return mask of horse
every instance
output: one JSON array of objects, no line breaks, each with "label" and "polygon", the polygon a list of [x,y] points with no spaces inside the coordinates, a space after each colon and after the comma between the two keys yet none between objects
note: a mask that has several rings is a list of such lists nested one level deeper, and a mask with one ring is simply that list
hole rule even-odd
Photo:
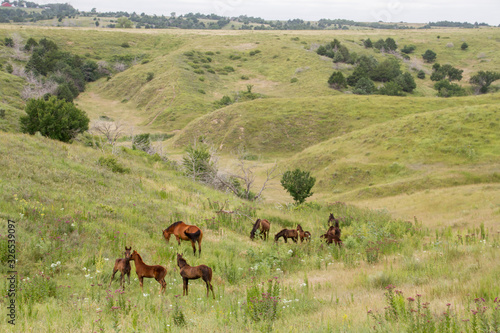
[{"label": "horse", "polygon": [[136,272],[140,282],[141,292],[143,291],[143,277],[150,278],[155,278],[159,282],[161,286],[160,290],[160,294],[165,291],[166,287],[165,277],[167,273],[167,269],[160,265],[156,265],[150,266],[145,264],[138,252],[134,250],[130,257],[130,260],[133,260],[135,263]]},{"label": "horse", "polygon": [[340,238],[341,234],[341,230],[339,226],[339,220],[335,218],[333,214],[331,213],[330,213],[328,221],[329,224],[334,222],[334,225],[329,227],[329,228],[326,233],[319,237],[321,238],[325,238],[328,245],[334,242],[337,246],[342,246],[342,241]]},{"label": "horse", "polygon": [[212,269],[205,265],[200,265],[192,268],[182,256],[182,254],[177,254],[177,263],[180,270],[180,274],[183,279],[183,295],[188,296],[188,280],[193,279],[198,279],[201,277],[206,284],[207,292],[207,299],[209,296],[209,290],[212,290],[213,298],[215,299],[213,288],[211,283],[212,277]]},{"label": "horse", "polygon": [[168,244],[171,234],[174,234],[180,246],[181,240],[191,241],[192,247],[195,256],[196,252],[195,242],[199,243],[198,244],[198,250],[200,258],[201,256],[201,242],[203,237],[203,233],[199,227],[192,225],[188,225],[181,221],[179,221],[174,223],[170,226],[167,229],[163,230],[163,235]]},{"label": "horse", "polygon": [[270,223],[267,219],[261,220],[262,219],[257,219],[253,226],[253,228],[251,231],[250,235],[250,239],[254,240],[256,231],[259,230],[261,239],[267,240],[270,228]]},{"label": "horse", "polygon": [[285,243],[287,243],[287,238],[291,238],[297,244],[298,234],[296,229],[283,229],[275,235],[275,242],[277,242],[280,237],[283,237]]},{"label": "horse", "polygon": [[113,271],[109,285],[110,287],[112,282],[117,271],[121,271],[120,282],[120,286],[124,289],[124,285],[125,275],[128,275],[128,282],[130,285],[130,278],[131,268],[130,264],[131,248],[132,247],[128,248],[125,245],[125,253],[124,251],[125,258],[116,259],[115,262],[114,266]]},{"label": "horse", "polygon": [[302,244],[305,238],[306,241],[310,241],[311,237],[311,235],[309,231],[304,231],[301,226],[299,223],[297,226],[297,231],[299,235]]}]

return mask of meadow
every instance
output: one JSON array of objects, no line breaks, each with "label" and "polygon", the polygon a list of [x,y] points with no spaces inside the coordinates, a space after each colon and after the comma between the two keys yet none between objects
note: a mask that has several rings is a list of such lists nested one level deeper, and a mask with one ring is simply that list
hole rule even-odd
[{"label": "meadow", "polygon": [[[353,68],[319,57],[312,49],[337,37],[353,51],[383,59],[386,55],[362,48],[362,39],[394,38],[401,47],[405,43],[417,45],[417,51],[402,67],[414,74],[413,67],[430,73],[432,65],[423,63],[418,56],[430,47],[438,52],[438,62],[464,68],[463,87],[477,70],[497,70],[500,35],[498,28],[397,31],[358,30],[348,31],[202,31],[42,27],[0,25],[0,36],[51,38],[64,50],[95,61],[131,60],[126,69],[90,84],[74,102],[94,121],[105,118],[127,123],[127,134],[115,147],[91,147],[88,137],[81,136],[70,144],[18,133],[25,101],[20,96],[26,81],[5,71],[7,63],[21,67],[27,60],[13,49],[0,46],[1,109],[6,111],[0,122],[0,215],[3,226],[0,232],[1,283],[8,289],[8,220],[15,221],[16,251],[16,326],[7,323],[9,298],[6,292],[0,300],[0,330],[10,332],[120,332],[270,331],[285,332],[498,332],[500,328],[500,267],[498,263],[500,252],[500,199],[498,83],[489,95],[437,98],[427,75],[410,97],[347,95],[328,87],[327,80],[333,69],[351,73]],[[297,167],[310,170],[317,180],[313,196],[297,207],[275,178],[258,202],[247,201],[186,178],[180,162],[187,146],[200,137],[217,149],[220,169],[237,170],[238,152],[246,151],[256,176],[257,187],[264,182],[266,169],[276,161],[282,171]],[[147,264],[162,264],[167,270],[165,295],[157,295],[161,285],[148,278],[141,293],[132,262],[131,284],[120,290],[118,278],[109,286],[114,260],[121,257],[126,245],[138,251]],[[298,223],[313,235],[310,243],[249,240],[251,226],[258,217],[271,221],[271,237],[283,228],[295,228]],[[205,264],[213,268],[215,299],[207,298],[203,281],[190,281],[190,296],[182,297],[182,281],[174,258],[181,252],[191,266]],[[203,229],[202,257],[193,256],[189,242],[164,241],[161,231],[179,219]],[[160,142],[165,153],[163,158],[133,149],[128,132],[174,135]],[[326,231],[330,212],[340,219],[343,243],[341,248],[321,242],[319,236]],[[217,103],[226,95],[236,102],[224,107]],[[470,45],[466,52],[458,49],[463,39]],[[245,100],[249,88],[258,98]]]}]

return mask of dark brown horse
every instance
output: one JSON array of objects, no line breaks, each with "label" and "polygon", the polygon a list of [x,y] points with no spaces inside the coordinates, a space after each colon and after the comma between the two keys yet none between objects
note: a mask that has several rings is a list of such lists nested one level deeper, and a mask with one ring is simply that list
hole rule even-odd
[{"label": "dark brown horse", "polygon": [[299,223],[297,226],[297,231],[299,235],[301,243],[305,240],[308,241],[310,241],[311,237],[311,235],[309,231],[304,231]]},{"label": "dark brown horse", "polygon": [[122,289],[124,289],[124,285],[125,275],[128,275],[128,282],[130,285],[130,276],[131,268],[130,264],[131,248],[132,247],[128,248],[125,245],[125,250],[124,254],[125,258],[117,259],[115,260],[115,264],[113,270],[113,271],[109,285],[110,287],[112,282],[117,271],[121,271],[120,281],[120,285]]},{"label": "dark brown horse", "polygon": [[133,260],[135,263],[136,272],[140,283],[141,291],[143,291],[143,278],[153,278],[161,284],[160,293],[164,292],[166,287],[165,277],[167,273],[167,269],[160,265],[156,265],[150,266],[145,264],[142,259],[140,255],[134,250],[130,257],[130,260]]},{"label": "dark brown horse", "polygon": [[296,229],[283,229],[275,235],[275,242],[277,242],[280,237],[283,237],[285,243],[287,243],[287,239],[290,238],[296,243],[297,243],[298,237],[298,233]]},{"label": "dark brown horse", "polygon": [[265,219],[261,220],[262,219],[257,219],[253,226],[253,228],[251,231],[250,238],[253,240],[255,238],[255,234],[257,230],[259,230],[261,239],[267,240],[270,229],[270,223],[269,221]]},{"label": "dark brown horse", "polygon": [[183,279],[183,297],[184,295],[188,296],[188,280],[193,279],[197,279],[202,278],[206,284],[207,292],[207,297],[209,297],[209,290],[212,290],[213,298],[215,299],[213,288],[211,283],[212,277],[212,269],[205,265],[201,265],[194,267],[189,266],[186,261],[182,256],[182,254],[177,254],[177,263],[180,270],[180,274]]},{"label": "dark brown horse", "polygon": [[199,256],[201,256],[201,242],[203,237],[203,233],[199,227],[192,225],[188,225],[181,221],[179,221],[174,223],[170,226],[167,229],[163,230],[163,235],[167,242],[169,241],[171,234],[174,234],[180,246],[181,240],[185,240],[191,242],[194,254],[196,254],[196,250],[195,243],[196,241],[198,244],[198,248]]},{"label": "dark brown horse", "polygon": [[332,223],[335,225],[330,226],[326,233],[321,236],[320,237],[325,239],[328,244],[334,243],[339,246],[342,246],[342,241],[340,238],[341,234],[341,230],[339,226],[339,220],[335,218],[333,214],[331,212],[330,214],[328,222],[328,224]]}]

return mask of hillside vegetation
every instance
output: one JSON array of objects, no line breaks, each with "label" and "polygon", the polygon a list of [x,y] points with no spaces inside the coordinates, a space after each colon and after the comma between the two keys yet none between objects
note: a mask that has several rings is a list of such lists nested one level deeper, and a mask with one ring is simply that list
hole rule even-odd
[{"label": "hillside vegetation", "polygon": [[[0,331],[142,331],[146,332],[215,331],[340,332],[463,331],[498,330],[499,258],[500,138],[499,81],[494,82],[487,94],[473,95],[468,79],[478,71],[497,71],[500,30],[495,28],[465,29],[314,31],[208,31],[42,27],[0,25],[0,35],[12,39],[13,46],[0,39],[0,183],[0,216],[6,227],[9,219],[16,222],[16,326],[0,321]],[[98,63],[105,76],[87,84],[74,103],[89,115],[91,125],[98,121],[124,123],[124,132],[114,147],[103,145],[104,139],[87,133],[69,144],[19,133],[19,117],[24,114],[26,89],[40,83],[22,71],[32,54],[22,48],[30,37],[38,41],[45,37],[55,42],[61,50]],[[277,179],[271,180],[259,201],[246,201],[188,178],[180,162],[190,144],[201,141],[217,153],[219,171],[236,173],[243,160],[256,173],[255,188],[264,184],[267,168],[276,162],[282,172],[297,168],[309,171],[317,179],[313,195],[302,205],[294,206]],[[357,55],[374,56],[379,62],[395,56],[403,72],[409,72],[418,84],[414,92],[400,97],[350,94],[351,88],[340,91],[330,88],[327,81],[334,70],[349,76],[355,66],[320,56],[314,50],[336,38]],[[131,283],[122,291],[116,281],[108,288],[115,258],[120,258],[126,245],[138,251],[147,264],[162,264],[167,270],[165,296],[157,296],[160,284],[148,278],[141,293],[132,263]],[[420,57],[428,48],[437,52],[437,62],[463,69],[465,97],[439,98],[429,77],[433,67]],[[206,297],[203,281],[190,281],[189,296],[181,297],[182,284],[175,258],[180,251],[192,266],[203,264],[212,267],[216,300]],[[161,231],[179,219],[200,227],[204,232],[201,257],[193,256],[189,242],[164,241]],[[407,43],[417,47],[408,60],[363,46],[364,39],[394,38],[400,49]],[[299,223],[313,235],[310,243],[273,242],[274,235],[283,228],[296,228]],[[319,237],[327,231],[330,212],[340,220],[343,246],[326,245]],[[153,155],[132,148],[132,136],[151,132],[160,147]],[[249,240],[251,227],[258,217],[271,221],[271,241]],[[8,230],[1,229],[0,234],[0,274],[8,281]],[[9,297],[1,297],[0,317],[7,318]],[[425,80],[415,77],[420,69],[426,73]],[[470,45],[466,51],[459,48],[464,40]]]}]

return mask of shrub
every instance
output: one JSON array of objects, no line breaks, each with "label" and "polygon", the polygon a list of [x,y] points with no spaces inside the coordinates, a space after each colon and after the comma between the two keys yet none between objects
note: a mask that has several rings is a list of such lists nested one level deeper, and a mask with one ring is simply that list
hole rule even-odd
[{"label": "shrub", "polygon": [[254,322],[265,321],[273,321],[277,319],[280,300],[280,289],[278,281],[269,278],[267,288],[265,288],[264,282],[260,285],[255,283],[249,288],[247,290],[246,312],[248,317]]},{"label": "shrub", "polygon": [[107,157],[101,156],[98,161],[98,165],[105,167],[111,170],[112,172],[117,173],[130,173],[130,169],[124,167],[120,164],[118,162],[116,158],[112,156]]},{"label": "shrub", "polygon": [[422,53],[422,57],[425,62],[430,63],[434,62],[437,56],[437,54],[433,51],[428,49],[428,51],[427,49],[423,55]]},{"label": "shrub", "polygon": [[405,45],[401,51],[403,53],[408,54],[413,53],[413,52],[416,48],[416,46],[412,45]]},{"label": "shrub", "polygon": [[141,134],[135,135],[132,141],[132,148],[135,150],[141,150],[147,152],[149,152],[151,145],[151,141],[150,134],[149,133],[145,133]]},{"label": "shrub", "polygon": [[368,39],[364,40],[363,43],[364,47],[367,48],[372,48],[373,46],[373,44],[371,40],[370,39],[369,37]]},{"label": "shrub", "polygon": [[344,76],[341,71],[337,71],[333,73],[332,74],[329,79],[328,82],[330,86],[331,87],[335,89],[340,89],[348,87]]},{"label": "shrub", "polygon": [[63,100],[59,100],[55,97],[51,95],[46,101],[42,99],[30,99],[27,103],[25,110],[27,115],[20,118],[21,131],[24,133],[34,134],[38,132],[47,137],[65,142],[69,142],[78,134],[88,130],[89,119],[84,111],[79,110],[71,103]]},{"label": "shrub", "polygon": [[463,96],[465,95],[465,91],[462,87],[457,84],[450,83],[448,80],[442,80],[438,82],[437,82],[434,87],[438,92],[438,96],[442,97]]},{"label": "shrub", "polygon": [[313,195],[313,191],[312,193],[311,190],[314,185],[316,180],[314,177],[310,176],[310,172],[301,170],[297,168],[293,171],[286,171],[283,175],[281,181],[282,186],[286,191],[290,193],[296,204],[302,204],[305,200],[307,198]]},{"label": "shrub", "polygon": [[398,83],[394,81],[390,81],[390,82],[385,83],[383,87],[380,89],[379,93],[383,95],[394,96],[401,96],[403,95],[402,90],[403,92],[403,89]]},{"label": "shrub", "polygon": [[468,48],[468,44],[465,42],[463,42],[461,46],[461,50],[466,50]]},{"label": "shrub", "polygon": [[147,74],[146,81],[148,82],[152,80],[153,80],[154,76],[154,73],[152,72],[148,72]]},{"label": "shrub", "polygon": [[364,77],[361,77],[357,82],[353,91],[353,93],[361,95],[368,95],[373,93],[377,90],[376,89],[374,82],[368,78]]},{"label": "shrub", "polygon": [[128,42],[123,42],[121,45],[121,47],[125,48],[129,48],[130,46]]},{"label": "shrub", "polygon": [[290,83],[294,83],[298,82],[298,78],[292,78],[290,81]]},{"label": "shrub", "polygon": [[424,71],[422,70],[420,70],[417,74],[417,78],[421,79],[425,79],[425,75],[426,76]]}]

